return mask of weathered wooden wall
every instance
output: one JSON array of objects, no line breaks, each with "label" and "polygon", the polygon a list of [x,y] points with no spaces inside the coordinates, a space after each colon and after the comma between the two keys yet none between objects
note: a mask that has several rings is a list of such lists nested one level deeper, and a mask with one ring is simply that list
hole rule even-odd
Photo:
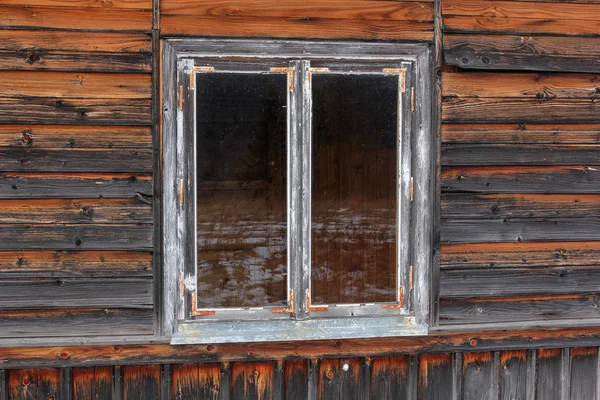
[{"label": "weathered wooden wall", "polygon": [[81,339],[114,335],[153,335],[152,229],[151,184],[153,166],[151,96],[152,50],[151,46],[152,0],[71,1],[67,0],[3,0],[0,5],[0,339],[75,336]]},{"label": "weathered wooden wall", "polygon": [[[588,399],[598,395],[598,348],[522,350],[542,339],[548,347],[600,345],[597,326],[600,246],[600,115],[599,111],[600,33],[598,1],[390,0],[264,1],[120,0],[2,0],[0,10],[0,345],[37,340],[46,343],[61,337],[76,345],[91,341],[148,342],[155,331],[153,289],[161,285],[153,277],[153,230],[153,185],[158,149],[153,101],[158,102],[158,38],[178,36],[217,36],[374,39],[437,42],[443,46],[442,90],[440,327],[433,332],[465,330],[452,336],[398,340],[387,343],[339,341],[327,347],[278,344],[272,347],[233,349],[225,347],[218,355],[231,363],[201,364],[211,346],[184,360],[190,365],[172,364],[193,351],[164,345],[139,349],[132,366],[119,364],[130,349],[85,347],[0,350],[0,379],[0,400],[27,398],[259,398],[306,398],[307,391],[322,398],[368,398],[432,398]],[[446,347],[437,354],[397,355],[410,346],[413,354],[441,343]],[[490,327],[524,327],[530,321],[529,331],[479,333]],[[562,323],[562,330],[538,332],[545,319]],[[434,11],[441,8],[443,27],[434,39]],[[242,362],[261,352],[261,361]],[[342,352],[350,358],[324,358]],[[482,347],[478,353],[454,353]],[[569,329],[569,324],[593,327]]]},{"label": "weathered wooden wall", "polygon": [[441,179],[442,191],[441,232],[442,252],[440,324],[470,324],[569,319],[591,319],[599,316],[597,291],[600,277],[600,195],[600,116],[598,75],[600,71],[599,4],[595,1],[524,1],[442,0],[444,54],[446,66],[443,76]]},{"label": "weathered wooden wall", "polygon": [[598,398],[598,347],[431,354],[412,356],[360,357],[311,360],[137,365],[0,370],[0,400],[50,399],[57,400],[110,399],[120,400],[141,399],[345,399],[402,399],[412,400],[423,399],[456,400],[508,399],[581,400]]}]

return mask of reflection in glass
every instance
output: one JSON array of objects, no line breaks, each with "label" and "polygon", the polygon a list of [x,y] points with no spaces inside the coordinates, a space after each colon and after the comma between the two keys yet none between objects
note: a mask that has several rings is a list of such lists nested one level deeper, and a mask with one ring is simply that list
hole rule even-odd
[{"label": "reflection in glass", "polygon": [[397,161],[398,77],[383,75],[314,74],[312,78],[313,118],[312,149],[312,199],[311,288],[313,304],[340,304],[396,301],[397,261],[396,250],[397,202]]},{"label": "reflection in glass", "polygon": [[197,225],[198,244],[197,255],[198,281],[197,308],[281,306],[287,303],[287,277],[286,156],[287,106],[287,76],[283,74],[233,73],[197,73],[196,77]]}]

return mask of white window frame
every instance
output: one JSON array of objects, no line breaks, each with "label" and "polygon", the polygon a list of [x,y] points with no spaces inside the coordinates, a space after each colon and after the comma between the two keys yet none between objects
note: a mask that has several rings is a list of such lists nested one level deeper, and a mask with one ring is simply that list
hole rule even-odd
[{"label": "white window frame", "polygon": [[[163,281],[161,307],[163,333],[171,336],[171,344],[194,344],[358,338],[425,335],[431,323],[432,239],[433,214],[432,187],[432,158],[434,153],[431,122],[432,100],[430,45],[420,44],[247,40],[171,39],[163,42],[163,149],[163,245],[162,249]],[[195,112],[194,79],[197,73],[232,72],[248,72],[247,65],[258,72],[287,74],[289,82],[288,103],[288,154],[287,158],[288,188],[288,308],[263,307],[243,309],[197,309],[196,305],[195,142]],[[397,75],[399,80],[398,187],[398,290],[396,303],[360,305],[311,305],[310,287],[311,117],[310,76],[316,73]]]}]

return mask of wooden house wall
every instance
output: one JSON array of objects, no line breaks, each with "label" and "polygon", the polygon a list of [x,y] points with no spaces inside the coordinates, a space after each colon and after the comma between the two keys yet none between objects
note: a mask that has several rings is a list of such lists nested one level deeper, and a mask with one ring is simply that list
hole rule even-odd
[{"label": "wooden house wall", "polygon": [[443,54],[446,65],[443,75],[441,175],[441,250],[440,325],[496,323],[566,319],[577,320],[598,318],[600,212],[600,114],[598,74],[600,70],[599,3],[595,1],[524,1],[442,0]]},{"label": "wooden house wall", "polygon": [[[466,331],[447,345],[478,347],[471,334],[491,325],[537,327],[542,320],[566,320],[579,325],[594,324],[598,313],[600,233],[600,125],[597,76],[600,72],[599,3],[594,0],[553,1],[487,0],[396,1],[392,0],[262,1],[122,0],[2,0],[0,10],[0,346],[36,338],[45,343],[66,336],[72,345],[91,341],[148,342],[155,329],[154,271],[154,217],[160,214],[151,179],[159,179],[156,105],[159,74],[157,68],[159,38],[179,36],[216,36],[374,39],[435,42],[442,45],[441,157],[440,162],[441,228],[440,329]],[[359,358],[319,360],[318,353],[286,355],[284,361],[199,365],[200,357],[189,365],[119,366],[116,360],[102,361],[102,354],[85,351],[73,366],[24,371],[17,368],[43,365],[45,360],[33,357],[0,373],[0,400],[36,390],[62,398],[78,398],[76,388],[87,394],[110,390],[115,398],[148,398],[143,390],[156,390],[180,398],[203,398],[200,394],[183,395],[183,386],[209,387],[224,394],[260,390],[293,395],[309,389],[341,399],[348,392],[381,390],[391,398],[406,388],[420,398],[445,398],[448,389],[472,398],[545,398],[568,398],[577,389],[594,391],[586,377],[597,376],[597,349],[507,351],[500,340],[491,351],[412,356],[369,357],[363,348]],[[16,355],[0,348],[0,365]],[[484,395],[476,391],[489,386],[475,384],[476,380],[493,383]],[[519,396],[504,395],[510,386],[518,389]],[[142,363],[153,362],[151,350]],[[564,379],[566,368],[577,372]],[[383,353],[403,353],[400,347]],[[81,364],[104,367],[80,369]],[[528,348],[526,339],[516,347]]]},{"label": "wooden house wall", "polygon": [[152,229],[151,184],[153,167],[151,95],[152,69],[152,0],[1,0],[0,5],[0,341],[24,338],[74,336],[81,338],[114,335],[153,335]]},{"label": "wooden house wall", "polygon": [[0,400],[44,399],[63,400],[113,399],[118,400],[145,399],[179,400],[200,399],[317,399],[328,400],[339,399],[460,400],[514,399],[575,400],[593,399],[598,397],[598,347],[516,350],[428,354],[417,356],[402,355],[378,357],[358,357],[315,360],[301,360],[246,362],[167,364],[33,368],[0,370]]}]

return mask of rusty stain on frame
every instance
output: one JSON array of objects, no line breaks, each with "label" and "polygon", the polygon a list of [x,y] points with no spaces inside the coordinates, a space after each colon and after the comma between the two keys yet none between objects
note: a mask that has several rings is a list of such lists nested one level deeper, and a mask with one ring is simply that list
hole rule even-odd
[{"label": "rusty stain on frame", "polygon": [[294,312],[294,299],[293,290],[289,289],[289,304],[288,308],[277,308],[271,309],[272,313],[290,313]]},{"label": "rusty stain on frame", "polygon": [[213,315],[215,314],[215,310],[198,310],[197,307],[197,296],[195,292],[194,291],[191,295],[192,297],[191,301],[192,303],[192,307],[191,311],[192,315],[197,316],[204,316]]},{"label": "rusty stain on frame", "polygon": [[191,68],[190,73],[190,89],[194,90],[195,88],[195,73],[197,72],[201,72],[205,73],[209,72],[213,72],[215,71],[214,67],[207,66],[201,67],[196,67],[196,66]]},{"label": "rusty stain on frame", "polygon": [[273,67],[269,69],[271,70],[269,71],[276,73],[286,73],[288,77],[288,86],[290,91],[294,91],[294,68],[290,67]]},{"label": "rusty stain on frame", "polygon": [[406,69],[398,68],[384,68],[383,71],[385,74],[392,75],[399,75],[401,82],[401,91],[404,93],[406,89],[405,81],[406,73]]},{"label": "rusty stain on frame", "polygon": [[310,290],[306,288],[306,311],[309,312],[323,312],[328,311],[328,306],[326,305],[314,307],[311,306],[311,301]]},{"label": "rusty stain on frame", "polygon": [[404,287],[400,286],[398,289],[398,303],[396,304],[386,304],[382,305],[383,310],[384,309],[399,309],[404,308],[405,300]]}]

